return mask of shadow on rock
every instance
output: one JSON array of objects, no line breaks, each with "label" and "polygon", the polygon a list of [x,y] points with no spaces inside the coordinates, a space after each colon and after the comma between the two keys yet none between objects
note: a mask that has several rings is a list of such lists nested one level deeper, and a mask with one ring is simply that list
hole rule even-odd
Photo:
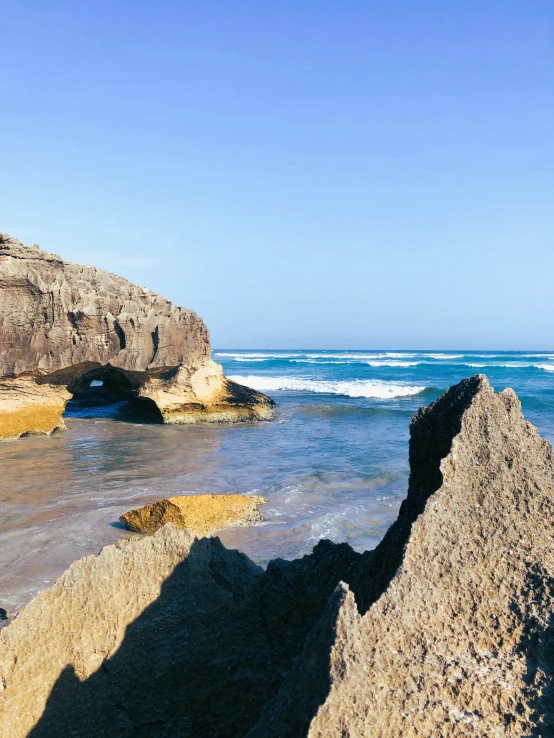
[{"label": "shadow on rock", "polygon": [[[266,701],[275,695],[285,674],[315,623],[320,619],[339,578],[345,578],[362,557],[345,544],[319,543],[313,554],[295,562],[274,561],[266,572],[241,553],[225,549],[218,539],[195,540],[188,555],[163,584],[160,596],[127,628],[123,642],[117,652],[86,680],[81,682],[71,666],[64,670],[53,687],[43,715],[29,736],[183,736],[231,738],[245,735],[257,720]],[[329,679],[325,677],[303,721],[308,723],[329,690]],[[322,656],[328,660],[329,647]]]},{"label": "shadow on rock", "polygon": [[[287,703],[286,736],[303,736],[330,689],[329,664],[343,582],[352,590],[362,614],[380,597],[397,570],[414,521],[422,512],[427,499],[443,484],[439,461],[448,454],[464,413],[481,384],[479,378],[473,378],[450,390],[432,409],[421,409],[412,424],[410,450],[411,473],[408,496],[397,520],[375,551],[358,554],[348,545],[321,541],[311,554],[295,561],[274,560],[265,572],[243,554],[225,548],[217,538],[196,540],[185,558],[164,582],[159,598],[146,608],[127,628],[123,642],[115,654],[104,660],[98,670],[82,682],[71,667],[62,672],[51,692],[45,711],[30,736],[167,736],[194,736],[198,738],[239,738],[255,727],[266,704],[277,698]],[[287,681],[301,652],[309,643],[308,662],[317,665],[304,687],[288,694]]]},{"label": "shadow on rock", "polygon": [[[508,398],[496,400],[484,377],[473,377],[452,388],[429,408],[421,408],[411,424],[409,491],[398,518],[374,552],[355,553],[349,545],[321,541],[311,555],[295,561],[274,560],[264,572],[242,553],[226,549],[217,538],[196,539],[162,583],[160,595],[130,621],[117,652],[107,651],[104,658],[93,648],[94,641],[83,643],[83,650],[99,655],[94,672],[82,681],[71,666],[60,673],[31,736],[178,736],[200,738],[294,738],[304,736],[332,691],[331,679],[343,679],[347,663],[360,670],[358,692],[369,679],[358,656],[369,636],[359,631],[360,617],[381,597],[400,567],[415,521],[425,510],[427,500],[443,485],[442,461],[450,452],[465,414],[477,394],[502,418]],[[97,563],[102,576],[88,579],[109,594],[117,585],[126,603],[133,594],[132,577],[148,576],[147,569],[173,544],[174,528],[168,525],[151,538],[125,544],[124,549],[152,548],[150,559],[137,556],[134,568],[113,555],[106,555],[107,564]],[[117,613],[105,612],[101,630],[118,627]],[[534,659],[543,668],[551,662],[550,652]],[[477,436],[482,439],[486,423],[479,421]],[[109,577],[117,563],[118,585]],[[73,657],[75,646],[73,642],[65,652]],[[470,468],[474,469],[474,456],[469,452]],[[337,645],[345,651],[338,657]]]}]

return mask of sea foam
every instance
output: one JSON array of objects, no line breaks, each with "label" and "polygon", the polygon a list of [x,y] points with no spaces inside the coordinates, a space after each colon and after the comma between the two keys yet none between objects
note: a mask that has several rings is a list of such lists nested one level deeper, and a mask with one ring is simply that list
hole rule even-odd
[{"label": "sea foam", "polygon": [[518,362],[511,362],[509,363],[469,363],[461,365],[463,366],[467,366],[471,368],[486,368],[497,369],[501,368],[514,369],[528,369],[533,368],[548,371],[554,371],[554,364],[541,364]]},{"label": "sea foam", "polygon": [[374,367],[394,367],[405,368],[415,366],[422,362],[411,361],[383,360],[376,360],[372,361],[367,361],[368,365]]},{"label": "sea foam", "polygon": [[424,391],[427,387],[419,385],[406,385],[376,380],[328,381],[282,376],[275,377],[250,375],[246,376],[236,375],[229,378],[234,381],[260,391],[276,391],[283,390],[342,395],[352,397],[361,397],[381,399],[390,399],[398,397],[414,396]]},{"label": "sea foam", "polygon": [[433,353],[424,353],[420,355],[430,358],[438,360],[442,360],[459,359],[464,357],[464,354],[455,354]]}]

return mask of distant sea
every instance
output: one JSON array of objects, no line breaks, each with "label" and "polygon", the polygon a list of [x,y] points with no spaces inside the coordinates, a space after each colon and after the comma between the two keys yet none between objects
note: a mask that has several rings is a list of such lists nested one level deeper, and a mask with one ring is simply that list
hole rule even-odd
[{"label": "distant sea", "polygon": [[219,349],[212,353],[229,377],[268,394],[278,402],[276,422],[213,426],[154,426],[119,422],[120,404],[92,410],[72,410],[65,416],[69,431],[49,438],[34,437],[0,444],[0,461],[3,483],[0,488],[0,606],[16,612],[38,590],[49,586],[70,562],[126,535],[117,522],[123,512],[161,497],[194,493],[258,493],[268,500],[262,511],[266,521],[256,527],[222,531],[223,543],[242,550],[263,566],[273,557],[297,557],[309,552],[322,537],[349,542],[357,551],[375,547],[394,518],[407,489],[409,421],[419,406],[429,404],[451,385],[474,373],[486,373],[496,391],[512,386],[519,395],[526,416],[550,442],[554,442],[554,352],[421,351],[249,350]]}]

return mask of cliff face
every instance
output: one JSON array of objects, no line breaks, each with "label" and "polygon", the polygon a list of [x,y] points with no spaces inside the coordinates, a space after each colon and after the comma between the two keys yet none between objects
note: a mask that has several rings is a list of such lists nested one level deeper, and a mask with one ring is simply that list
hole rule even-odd
[{"label": "cliff face", "polygon": [[257,419],[270,418],[272,402],[259,393],[238,386],[224,378],[220,366],[212,361],[208,331],[202,320],[192,311],[174,306],[163,297],[113,274],[88,266],[80,266],[62,261],[57,255],[26,247],[11,237],[0,233],[0,438],[16,436],[26,432],[49,432],[64,425],[61,417],[65,404],[72,394],[83,391],[95,379],[104,381],[121,394],[155,404],[165,422],[182,422]]},{"label": "cliff face", "polygon": [[554,468],[551,448],[523,418],[518,399],[510,389],[495,395],[484,376],[465,380],[415,416],[411,424],[409,492],[396,521],[376,550],[359,555],[347,546],[321,542],[312,554],[294,562],[272,561],[265,572],[236,551],[227,551],[217,539],[196,539],[168,524],[152,537],[126,541],[73,564],[53,588],[38,595],[0,635],[0,733],[13,736],[177,735],[203,737],[389,736],[545,736],[554,734],[554,633],[552,622],[554,583]]}]

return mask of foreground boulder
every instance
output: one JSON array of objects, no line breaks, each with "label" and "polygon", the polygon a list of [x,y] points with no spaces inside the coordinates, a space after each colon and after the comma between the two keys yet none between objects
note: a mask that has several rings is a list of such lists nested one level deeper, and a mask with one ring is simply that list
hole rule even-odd
[{"label": "foreground boulder", "polygon": [[180,528],[189,530],[201,536],[206,536],[228,527],[252,525],[263,520],[258,507],[266,502],[262,496],[231,494],[215,495],[207,494],[171,497],[130,511],[120,517],[120,521],[131,531],[149,534],[154,533],[167,523],[172,523]]},{"label": "foreground boulder", "polygon": [[227,550],[217,538],[197,538],[169,523],[152,536],[123,540],[71,565],[51,589],[39,593],[0,634],[0,735],[15,738],[26,736],[191,736],[241,736],[255,724],[263,706],[274,694],[313,625],[323,613],[339,577],[346,576],[362,557],[345,544],[320,543],[312,555],[297,562],[272,562],[266,572],[237,551]]},{"label": "foreground boulder", "polygon": [[395,523],[375,550],[360,555],[347,546],[321,542],[312,554],[294,562],[273,561],[265,572],[240,553],[225,549],[217,539],[197,539],[169,524],[150,537],[126,540],[73,564],[50,590],[40,593],[0,635],[0,734],[14,736],[222,736],[277,737],[546,736],[554,734],[554,633],[552,622],[554,583],[554,470],[551,447],[523,417],[518,399],[510,389],[495,395],[484,376],[465,380],[415,416],[411,424],[409,492]]},{"label": "foreground boulder", "polygon": [[2,346],[0,365],[0,438],[9,438],[31,433],[48,433],[64,427],[62,414],[69,398],[87,389],[94,380],[103,382],[106,389],[135,404],[161,422],[172,423],[236,421],[273,418],[273,402],[262,394],[226,379],[219,364],[212,361],[208,330],[202,320],[191,310],[174,306],[163,297],[113,274],[88,266],[80,266],[63,261],[58,255],[23,246],[20,241],[0,233],[0,342]]},{"label": "foreground boulder", "polygon": [[[399,736],[554,736],[554,631],[551,618],[554,607],[554,468],[551,447],[522,416],[520,403],[512,389],[495,395],[485,377],[479,376],[462,382],[415,416],[411,426],[409,493],[397,520],[375,552],[370,575],[363,582],[359,596],[341,583],[341,600],[332,624],[333,640],[329,654],[329,691],[313,718],[302,711],[303,694],[308,690],[319,643],[308,641],[298,663],[276,699],[268,705],[252,737],[292,735],[300,725],[311,738],[338,735],[395,738]],[[362,616],[356,606],[356,598],[370,607]]]}]

